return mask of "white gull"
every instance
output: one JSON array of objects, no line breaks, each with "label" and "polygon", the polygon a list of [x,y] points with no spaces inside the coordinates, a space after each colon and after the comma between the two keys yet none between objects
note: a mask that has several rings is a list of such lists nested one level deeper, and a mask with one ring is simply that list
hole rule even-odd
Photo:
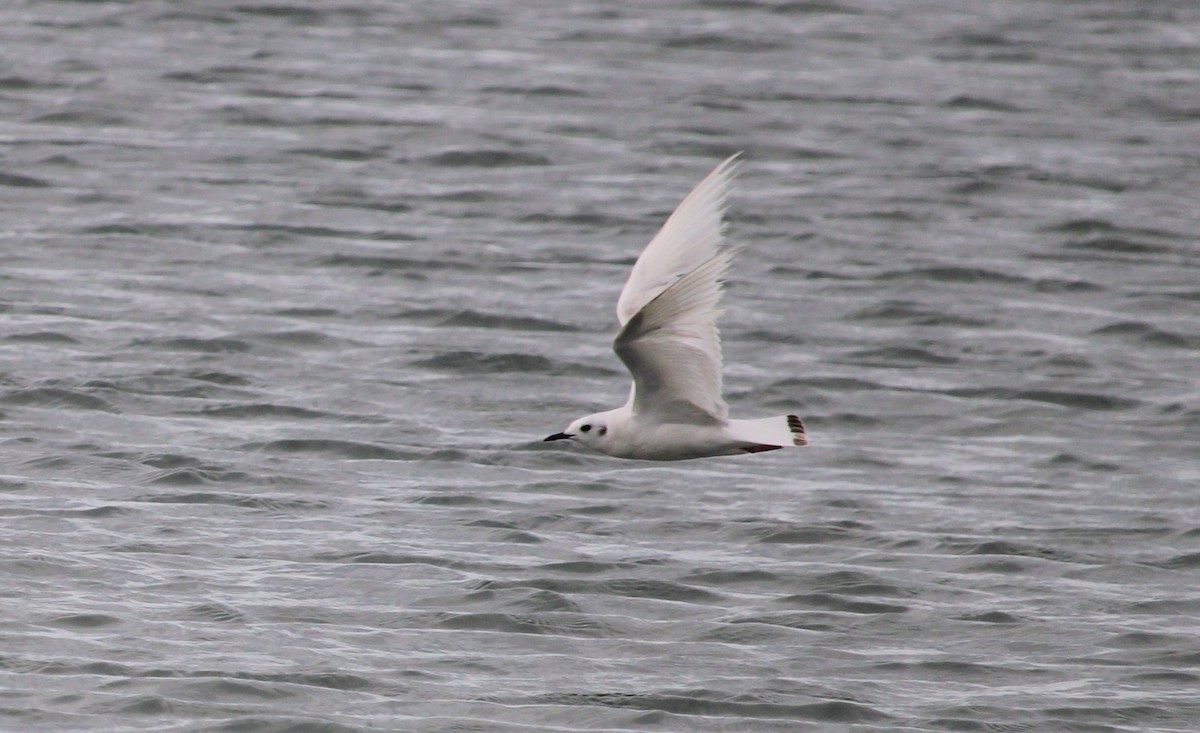
[{"label": "white gull", "polygon": [[746,420],[729,418],[722,392],[722,354],[717,322],[724,275],[740,247],[725,247],[723,214],[729,188],[739,163],[738,154],[723,161],[685,197],[636,261],[616,305],[620,328],[613,349],[634,377],[627,403],[619,408],[578,418],[562,432],[546,437],[545,441],[570,440],[615,457],[666,461],[759,452],[808,444],[804,426],[798,415]]}]

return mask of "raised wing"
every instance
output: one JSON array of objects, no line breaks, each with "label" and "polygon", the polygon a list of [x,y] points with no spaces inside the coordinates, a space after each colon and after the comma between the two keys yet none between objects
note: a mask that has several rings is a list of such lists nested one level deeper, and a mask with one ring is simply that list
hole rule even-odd
[{"label": "raised wing", "polygon": [[722,289],[722,279],[738,249],[723,249],[676,280],[629,319],[615,339],[614,350],[632,374],[635,383],[630,397],[634,414],[663,422],[703,423],[724,421],[729,411],[722,397],[722,354],[716,320],[720,313],[718,305]]},{"label": "raised wing", "polygon": [[722,245],[724,230],[723,217],[728,190],[738,167],[740,154],[735,154],[720,164],[685,197],[647,246],[634,265],[617,303],[618,320],[623,327],[648,303],[699,264],[714,257]]}]

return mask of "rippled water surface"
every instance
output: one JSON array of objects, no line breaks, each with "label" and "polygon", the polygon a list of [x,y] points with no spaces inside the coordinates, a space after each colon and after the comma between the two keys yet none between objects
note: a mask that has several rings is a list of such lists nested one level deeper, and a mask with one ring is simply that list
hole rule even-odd
[{"label": "rippled water surface", "polygon": [[[652,2],[17,2],[0,9],[0,596],[0,729],[16,731],[1194,731],[1200,718],[1200,222],[1200,11],[1192,1]],[[632,261],[675,203],[726,154],[747,154],[730,207],[731,238],[749,245],[731,277],[724,324],[728,397],[735,415],[804,414],[813,443],[808,449],[672,464],[624,462],[539,440],[576,417],[624,401],[627,376],[610,350],[616,296]]]}]

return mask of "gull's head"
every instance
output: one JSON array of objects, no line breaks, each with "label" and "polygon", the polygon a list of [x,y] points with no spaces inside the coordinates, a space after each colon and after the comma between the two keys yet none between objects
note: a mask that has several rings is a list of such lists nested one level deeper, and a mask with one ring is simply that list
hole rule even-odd
[{"label": "gull's head", "polygon": [[608,413],[599,413],[574,420],[565,431],[548,436],[544,441],[571,440],[602,451],[602,447],[609,437],[610,422]]}]

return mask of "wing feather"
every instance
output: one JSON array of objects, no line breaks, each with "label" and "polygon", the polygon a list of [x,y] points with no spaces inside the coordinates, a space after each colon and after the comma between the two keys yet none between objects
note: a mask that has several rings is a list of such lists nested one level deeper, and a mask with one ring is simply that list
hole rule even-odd
[{"label": "wing feather", "polygon": [[623,326],[651,301],[699,263],[709,260],[718,253],[723,243],[725,202],[740,161],[740,153],[728,158],[720,164],[686,196],[646,247],[633,267],[617,303],[618,321]]},{"label": "wing feather", "polygon": [[719,422],[726,419],[728,411],[722,396],[722,357],[719,333],[716,325],[724,275],[740,248],[725,248],[676,280],[629,319],[614,341],[614,350],[635,379],[630,401],[634,414],[669,422]]}]

